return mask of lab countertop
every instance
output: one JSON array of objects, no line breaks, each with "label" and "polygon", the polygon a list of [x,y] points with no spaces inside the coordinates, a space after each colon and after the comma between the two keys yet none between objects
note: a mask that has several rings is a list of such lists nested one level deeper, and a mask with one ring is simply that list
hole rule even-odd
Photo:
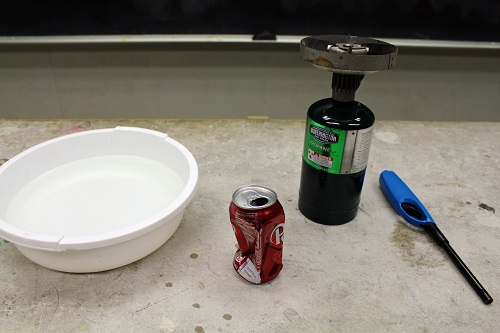
[{"label": "lab countertop", "polygon": [[[100,273],[70,274],[51,270],[38,265],[25,258],[12,243],[0,239],[0,332],[423,332],[500,332],[500,123],[470,123],[381,121],[376,123],[358,216],[352,222],[339,226],[326,226],[313,223],[302,216],[297,206],[305,123],[301,121],[253,120],[62,120],[46,121],[0,120],[0,164],[25,149],[49,139],[79,131],[120,126],[142,127],[164,132],[187,147],[197,159],[200,173],[197,193],[185,212],[183,220],[174,235],[154,253],[129,265]],[[277,279],[262,285],[253,285],[241,279],[231,267],[236,241],[229,221],[228,208],[233,190],[251,182],[275,189],[286,213],[285,239],[283,257],[284,267]],[[422,201],[455,250],[495,300],[491,305],[484,305],[443,251],[424,232],[409,228],[389,205],[378,185],[379,173],[386,169],[394,170]]]}]

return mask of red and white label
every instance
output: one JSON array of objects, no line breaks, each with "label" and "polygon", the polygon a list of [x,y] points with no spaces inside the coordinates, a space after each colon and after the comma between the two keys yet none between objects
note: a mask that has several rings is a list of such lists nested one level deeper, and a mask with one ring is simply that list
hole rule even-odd
[{"label": "red and white label", "polygon": [[245,256],[238,250],[235,255],[233,265],[238,274],[243,278],[251,283],[260,284],[261,280],[260,273],[255,266],[250,257]]},{"label": "red and white label", "polygon": [[285,224],[281,223],[275,227],[271,233],[269,240],[270,244],[274,247],[279,249],[283,247],[284,235],[284,225]]},{"label": "red and white label", "polygon": [[308,152],[308,156],[309,160],[323,167],[327,168],[331,168],[333,163],[333,159],[331,157],[318,154],[319,153],[312,151],[314,150],[309,149]]}]

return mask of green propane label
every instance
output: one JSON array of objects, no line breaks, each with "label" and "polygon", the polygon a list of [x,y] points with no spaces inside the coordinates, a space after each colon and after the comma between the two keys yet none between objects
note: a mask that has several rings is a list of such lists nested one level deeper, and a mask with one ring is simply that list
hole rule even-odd
[{"label": "green propane label", "polygon": [[339,174],[341,169],[343,155],[346,137],[346,130],[333,129],[317,123],[308,117],[306,131],[303,157],[306,163],[312,167],[319,170],[323,170],[333,174]]}]

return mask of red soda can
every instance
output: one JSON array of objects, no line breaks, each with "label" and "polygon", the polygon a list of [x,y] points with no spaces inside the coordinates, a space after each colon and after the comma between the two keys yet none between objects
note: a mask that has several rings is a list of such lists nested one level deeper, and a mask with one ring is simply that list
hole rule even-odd
[{"label": "red soda can", "polygon": [[282,261],[285,216],[283,208],[278,200],[277,195],[274,191],[266,187],[258,185],[246,185],[235,191],[229,209],[230,219],[239,247],[234,256],[233,267],[242,278],[254,284],[261,284],[272,280],[279,274],[283,266]]}]

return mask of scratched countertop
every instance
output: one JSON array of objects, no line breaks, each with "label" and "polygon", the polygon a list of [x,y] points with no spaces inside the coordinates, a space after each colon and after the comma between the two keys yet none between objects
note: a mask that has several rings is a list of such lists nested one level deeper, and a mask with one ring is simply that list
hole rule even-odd
[{"label": "scratched countertop", "polygon": [[[381,121],[376,123],[359,212],[353,222],[340,226],[324,226],[306,220],[297,209],[298,192],[305,125],[303,121],[279,120],[130,120],[0,120],[0,164],[24,150],[43,141],[79,131],[120,126],[142,127],[165,132],[188,148],[197,160],[200,173],[197,193],[185,212],[183,220],[174,235],[154,253],[129,265],[100,273],[72,274],[54,271],[35,264],[22,255],[13,244],[0,239],[0,332],[457,332],[500,332],[500,123],[424,122]],[[232,263],[236,243],[229,220],[228,208],[233,190],[250,182],[265,185],[275,190],[285,210],[286,218],[283,271],[272,283],[256,286],[243,281],[233,270]],[[491,305],[484,305],[441,249],[425,233],[407,227],[389,205],[379,188],[378,175],[385,169],[395,170],[425,205],[456,251],[495,300]]]}]

